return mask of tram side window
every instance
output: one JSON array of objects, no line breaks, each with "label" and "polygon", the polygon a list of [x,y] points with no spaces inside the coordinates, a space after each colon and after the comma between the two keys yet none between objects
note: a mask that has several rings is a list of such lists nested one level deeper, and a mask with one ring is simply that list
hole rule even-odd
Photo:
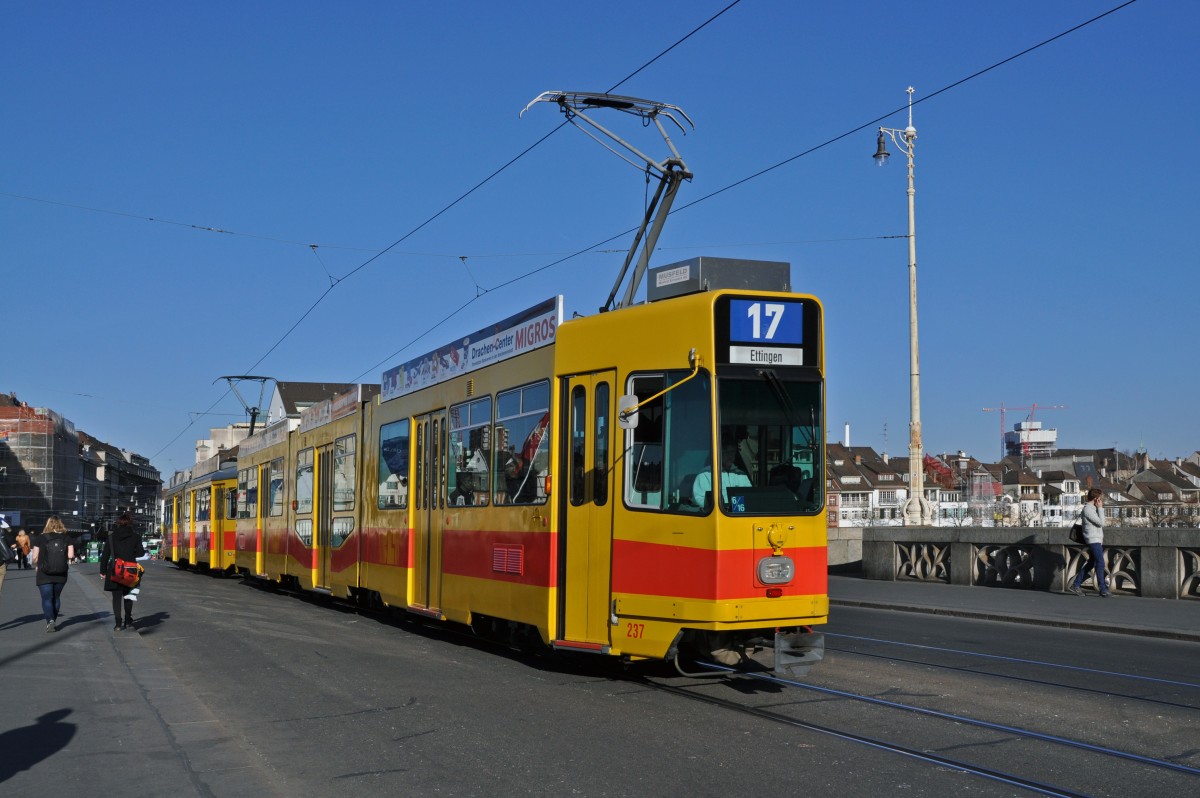
[{"label": "tram side window", "polygon": [[638,412],[638,426],[628,432],[628,450],[626,458],[625,501],[630,508],[686,513],[705,511],[704,497],[694,497],[692,488],[699,473],[712,468],[712,410],[710,377],[705,371],[683,383],[692,372],[681,370],[657,374],[633,376],[629,382],[629,390],[643,401],[674,385],[679,385],[641,406]]},{"label": "tram side window", "polygon": [[351,517],[338,517],[333,519],[330,542],[331,548],[337,548],[343,545],[353,531],[354,525],[354,519]]},{"label": "tram side window", "polygon": [[257,517],[258,507],[258,473],[257,466],[239,470],[238,478],[237,507],[237,519],[252,519]]},{"label": "tram side window", "polygon": [[407,419],[381,426],[380,435],[378,509],[405,509],[408,503],[408,488],[410,432],[410,423]]},{"label": "tram side window", "polygon": [[268,488],[269,516],[274,517],[283,516],[284,507],[284,490],[283,467],[283,458],[276,458],[269,463],[269,484]]},{"label": "tram side window", "polygon": [[238,504],[240,491],[233,489],[227,489],[224,493],[225,500],[224,511],[224,518],[230,520],[238,518]]},{"label": "tram side window", "polygon": [[573,389],[570,401],[571,471],[570,493],[569,500],[573,506],[581,506],[586,500],[586,478],[585,455],[586,429],[586,394],[584,386],[577,386]]},{"label": "tram side window", "polygon": [[210,520],[211,488],[204,488],[196,491],[195,495],[196,499],[196,521],[206,521]]},{"label": "tram side window", "polygon": [[549,381],[542,382],[499,393],[496,398],[495,455],[492,486],[497,504],[542,504],[546,502],[545,482],[548,466]]},{"label": "tram side window", "polygon": [[297,455],[296,482],[296,512],[302,514],[311,513],[313,508],[314,451],[313,447],[300,451]]},{"label": "tram side window", "polygon": [[608,488],[609,450],[608,436],[609,432],[609,412],[610,392],[609,385],[605,382],[595,386],[595,414],[593,474],[593,499],[597,505],[606,505]]},{"label": "tram side window", "polygon": [[336,440],[334,444],[333,469],[333,511],[350,511],[354,509],[356,477],[356,435],[349,435]]},{"label": "tram side window", "polygon": [[[570,462],[571,474],[569,499],[572,505],[579,506],[590,500],[600,507],[607,502],[608,479],[609,427],[608,423],[610,392],[608,383],[602,382],[595,387],[593,413],[590,420],[587,415],[586,392],[584,386],[576,386],[572,391],[570,399]],[[592,425],[593,443],[590,466],[585,450],[589,421]]]},{"label": "tram side window", "polygon": [[452,506],[483,506],[489,503],[488,486],[491,480],[492,400],[490,396],[450,407],[449,415],[449,433],[448,452],[451,464],[447,477],[447,503]]}]

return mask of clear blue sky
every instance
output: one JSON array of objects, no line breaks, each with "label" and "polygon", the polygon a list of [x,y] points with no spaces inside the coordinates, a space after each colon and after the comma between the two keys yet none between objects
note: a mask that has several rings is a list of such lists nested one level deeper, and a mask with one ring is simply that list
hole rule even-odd
[{"label": "clear blue sky", "polygon": [[[543,267],[637,225],[646,191],[643,176],[573,128],[563,128],[436,219],[412,232],[561,123],[551,104],[517,113],[543,90],[607,91],[727,6],[729,0],[572,2],[8,4],[2,10],[0,220],[4,337],[0,389],[57,410],[95,437],[149,456],[167,474],[192,463],[194,440],[245,414],[217,377],[251,372],[296,381],[377,381],[382,370],[554,294],[564,294],[567,311],[595,312],[613,283],[628,236],[548,268]],[[1200,447],[1195,310],[1200,283],[1197,55],[1200,4],[1184,0],[1140,1],[917,105],[916,206],[924,434],[929,452],[963,449],[990,461],[999,451],[998,406],[1066,405],[1040,416],[1067,447],[1146,447],[1153,456],[1186,455]],[[1118,0],[809,3],[744,0],[614,90],[676,104],[694,118],[697,129],[674,139],[696,178],[683,188],[653,263],[664,264],[702,254],[790,261],[795,289],[821,296],[826,308],[830,440],[852,424],[852,444],[905,454],[909,408],[905,164],[899,155],[883,170],[872,164],[877,119],[903,108],[910,83],[919,100],[1118,6]],[[605,120],[656,157],[667,155],[658,136],[619,113]],[[267,353],[335,281],[349,273],[273,352]],[[794,157],[794,161],[689,207],[684,206]],[[859,132],[795,158],[864,124]],[[900,111],[882,124],[905,127]]]}]

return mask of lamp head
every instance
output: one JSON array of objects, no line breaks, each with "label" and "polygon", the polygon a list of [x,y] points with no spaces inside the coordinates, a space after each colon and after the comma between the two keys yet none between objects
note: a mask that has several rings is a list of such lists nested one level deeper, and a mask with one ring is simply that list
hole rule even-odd
[{"label": "lamp head", "polygon": [[873,157],[877,165],[881,166],[885,165],[890,154],[886,148],[885,135],[882,129],[880,129],[877,142],[877,151]]}]

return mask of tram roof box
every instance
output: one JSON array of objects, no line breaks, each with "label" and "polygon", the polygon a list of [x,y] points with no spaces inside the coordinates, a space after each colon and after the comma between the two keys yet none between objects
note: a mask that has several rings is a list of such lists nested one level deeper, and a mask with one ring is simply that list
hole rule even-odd
[{"label": "tram roof box", "polygon": [[790,263],[781,262],[700,256],[679,262],[650,269],[647,287],[647,301],[652,302],[702,291],[725,289],[743,289],[787,292],[791,291],[790,280]]}]

